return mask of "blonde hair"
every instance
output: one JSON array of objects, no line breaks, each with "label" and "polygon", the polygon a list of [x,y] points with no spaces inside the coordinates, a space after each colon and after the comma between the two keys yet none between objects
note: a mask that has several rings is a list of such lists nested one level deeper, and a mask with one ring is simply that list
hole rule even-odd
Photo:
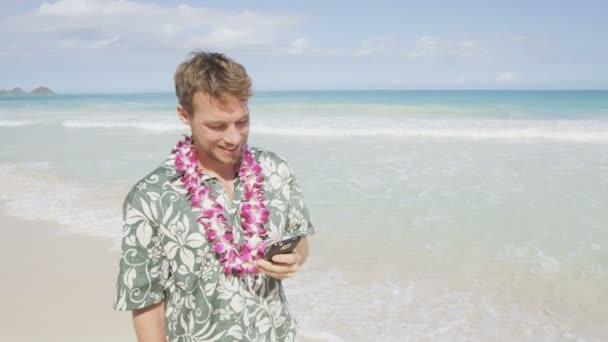
[{"label": "blonde hair", "polygon": [[207,95],[223,104],[236,99],[242,101],[247,101],[252,94],[252,82],[245,69],[242,65],[229,58],[223,54],[210,52],[199,51],[195,51],[190,54],[189,58],[180,64],[177,69],[174,77],[176,94],[180,105],[191,115],[194,113],[193,97],[199,92]]}]

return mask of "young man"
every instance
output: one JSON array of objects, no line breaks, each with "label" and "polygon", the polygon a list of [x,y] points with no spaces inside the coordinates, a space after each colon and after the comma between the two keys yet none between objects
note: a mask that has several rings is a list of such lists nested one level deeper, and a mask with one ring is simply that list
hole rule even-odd
[{"label": "young man", "polygon": [[293,253],[276,255],[268,262],[262,256],[270,242],[296,236],[311,236],[314,232],[298,183],[284,160],[271,152],[248,146],[249,118],[248,99],[251,95],[251,80],[241,65],[221,54],[198,52],[181,64],[175,74],[176,93],[179,101],[177,112],[180,119],[191,128],[191,135],[178,143],[166,160],[131,189],[124,203],[124,220],[122,252],[114,306],[118,310],[132,310],[136,334],[139,341],[290,341],[296,340],[296,322],[289,312],[281,281],[294,275],[308,257],[308,240],[303,238]]}]

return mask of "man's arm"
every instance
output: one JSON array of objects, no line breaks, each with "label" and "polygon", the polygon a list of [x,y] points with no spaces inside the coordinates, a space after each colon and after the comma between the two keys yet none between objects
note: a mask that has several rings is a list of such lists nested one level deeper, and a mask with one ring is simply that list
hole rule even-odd
[{"label": "man's arm", "polygon": [[303,238],[300,242],[296,247],[295,249],[298,254],[299,254],[301,258],[298,263],[299,263],[299,266],[302,266],[305,262],[307,258],[309,253],[308,240],[307,238]]},{"label": "man's arm", "polygon": [[165,312],[164,301],[141,309],[137,309],[132,311],[133,322],[138,342],[166,342],[165,327]]}]

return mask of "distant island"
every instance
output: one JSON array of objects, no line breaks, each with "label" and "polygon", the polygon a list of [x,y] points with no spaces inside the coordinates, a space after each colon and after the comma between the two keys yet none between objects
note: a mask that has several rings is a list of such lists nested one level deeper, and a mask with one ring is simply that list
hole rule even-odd
[{"label": "distant island", "polygon": [[3,95],[57,95],[52,90],[46,87],[39,87],[35,89],[30,92],[26,92],[26,91],[19,87],[17,87],[11,90],[6,90],[0,89],[0,96]]}]

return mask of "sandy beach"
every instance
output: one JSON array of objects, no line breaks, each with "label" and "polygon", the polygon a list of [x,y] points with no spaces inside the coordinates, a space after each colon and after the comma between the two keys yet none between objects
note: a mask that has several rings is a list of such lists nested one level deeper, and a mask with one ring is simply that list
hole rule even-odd
[{"label": "sandy beach", "polygon": [[[62,229],[58,224],[46,221],[28,221],[2,215],[0,220],[5,239],[4,245],[0,252],[5,277],[0,288],[5,295],[0,316],[2,327],[0,331],[0,341],[117,341],[135,341],[129,312],[115,312],[112,307],[119,251],[112,251],[110,241],[79,235],[61,233]],[[299,341],[308,342],[317,342],[325,340],[302,336]]]},{"label": "sandy beach", "polygon": [[0,340],[7,341],[134,341],[129,313],[115,312],[112,308],[113,293],[117,267],[117,254],[110,251],[110,242],[83,236],[61,234],[61,227],[51,222],[41,221],[25,221],[6,216],[0,218],[5,243],[0,252],[6,277],[2,284],[2,291],[5,295],[3,308],[0,318],[4,324],[0,334]]}]

